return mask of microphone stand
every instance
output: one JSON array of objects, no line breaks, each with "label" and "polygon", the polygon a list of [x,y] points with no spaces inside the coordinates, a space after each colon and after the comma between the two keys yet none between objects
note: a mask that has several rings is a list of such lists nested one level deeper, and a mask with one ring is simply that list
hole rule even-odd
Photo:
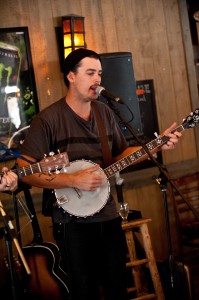
[{"label": "microphone stand", "polygon": [[122,204],[124,203],[123,196],[123,192],[122,190],[124,179],[120,177],[120,173],[118,171],[115,176],[115,185],[117,194],[118,202]]},{"label": "microphone stand", "polygon": [[3,220],[5,226],[3,230],[5,236],[6,244],[8,251],[8,258],[10,274],[11,279],[12,291],[13,300],[21,299],[20,298],[19,292],[17,289],[17,280],[16,275],[14,270],[13,257],[12,252],[13,254],[12,247],[12,241],[13,241],[15,245],[27,274],[30,276],[31,272],[24,256],[21,248],[17,239],[17,235],[15,231],[14,227],[12,223],[8,218],[1,201],[0,202],[0,210]]},{"label": "microphone stand", "polygon": [[175,290],[174,283],[174,275],[173,264],[174,260],[172,252],[171,241],[171,236],[170,232],[169,219],[167,202],[166,187],[166,183],[169,182],[172,186],[179,194],[186,203],[191,209],[198,220],[199,220],[199,214],[183,196],[176,186],[173,182],[168,173],[165,169],[155,158],[151,153],[146,145],[137,135],[129,123],[125,121],[124,117],[121,114],[119,110],[113,104],[111,100],[107,98],[107,103],[108,105],[114,112],[118,117],[119,118],[121,123],[126,127],[135,139],[140,146],[144,149],[146,153],[154,164],[158,167],[164,179],[164,183],[163,181],[159,182],[162,191],[163,191],[165,214],[167,229],[168,246],[169,254],[169,262],[170,276],[170,280],[172,291],[172,293],[174,296],[173,300],[175,300],[176,299],[174,294]]}]

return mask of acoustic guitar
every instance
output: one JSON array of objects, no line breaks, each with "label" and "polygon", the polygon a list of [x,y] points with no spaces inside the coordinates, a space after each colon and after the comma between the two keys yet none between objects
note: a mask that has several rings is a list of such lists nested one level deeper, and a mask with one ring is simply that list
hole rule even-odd
[{"label": "acoustic guitar", "polygon": [[39,299],[64,300],[68,300],[69,296],[68,277],[64,270],[61,267],[61,257],[59,251],[59,249],[56,244],[49,242],[42,242],[28,245],[22,248],[23,253],[25,257],[31,272],[31,275],[23,274],[23,279],[21,282],[22,291],[22,295],[27,299]]},{"label": "acoustic guitar", "polygon": [[[47,299],[56,300],[68,300],[69,296],[68,279],[67,275],[61,267],[61,258],[59,250],[56,244],[49,242],[43,242],[43,240],[39,224],[28,185],[24,185],[24,187],[19,189],[16,193],[15,197],[16,201],[18,192],[24,192],[26,203],[30,213],[33,232],[33,241],[29,244],[23,247],[22,250],[27,263],[30,270],[30,274],[27,274],[20,259],[14,259],[17,288],[19,299],[32,299],[43,300]],[[61,153],[56,155],[52,155],[44,158],[41,162],[33,165],[23,167],[15,170],[16,174],[20,176],[26,176],[29,174],[40,172],[46,172],[51,173],[52,171],[59,172],[59,170],[64,168],[69,165],[68,157],[66,153]]]},{"label": "acoustic guitar", "polygon": [[[100,169],[95,172],[101,172],[105,174],[105,179],[101,187],[93,191],[88,191],[80,190],[76,188],[69,188],[55,189],[55,194],[58,205],[70,214],[79,217],[86,217],[91,216],[100,211],[105,205],[109,197],[110,191],[110,185],[108,179],[129,166],[134,164],[138,162],[144,158],[147,159],[146,151],[142,146],[141,148],[104,169],[105,170]],[[185,120],[184,118],[183,124],[174,129],[172,132],[181,132],[186,129],[195,127],[198,122],[199,124],[199,109],[197,109],[189,115]],[[95,165],[93,162],[85,160],[77,160],[73,162],[70,162],[70,166],[67,169],[67,173],[72,173],[89,168]],[[164,136],[159,136],[155,139],[149,142],[146,146],[150,152],[155,149],[159,147],[169,141],[170,137],[166,135],[162,135]],[[65,170],[61,170],[60,173],[65,172]]]}]

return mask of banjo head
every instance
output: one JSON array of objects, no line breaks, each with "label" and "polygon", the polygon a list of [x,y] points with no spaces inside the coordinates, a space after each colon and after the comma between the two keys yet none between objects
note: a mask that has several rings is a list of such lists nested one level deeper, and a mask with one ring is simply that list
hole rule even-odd
[{"label": "banjo head", "polygon": [[[108,180],[105,175],[103,183],[100,188],[99,188],[94,191],[88,191],[80,190],[75,188],[71,188],[55,189],[55,195],[57,200],[58,206],[60,206],[67,212],[72,215],[79,217],[85,217],[92,216],[100,211],[104,207],[108,200],[110,193],[110,184]],[[92,167],[97,164],[90,161],[82,160],[76,160],[78,161],[71,162],[69,167],[63,169],[59,172],[64,173],[73,174],[73,173]],[[98,173],[100,172],[104,173],[101,168],[94,173]]]}]

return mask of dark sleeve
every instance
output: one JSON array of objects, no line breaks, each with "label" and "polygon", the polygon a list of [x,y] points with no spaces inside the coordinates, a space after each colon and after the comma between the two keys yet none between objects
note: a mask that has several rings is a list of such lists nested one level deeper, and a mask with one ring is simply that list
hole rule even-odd
[{"label": "dark sleeve", "polygon": [[51,141],[51,131],[49,127],[48,123],[39,116],[36,116],[33,120],[27,135],[23,143],[20,148],[20,152],[22,155],[24,154],[32,157],[38,160],[39,160],[43,159],[45,154],[48,156],[51,150],[52,152],[53,150],[54,149],[50,149]]}]

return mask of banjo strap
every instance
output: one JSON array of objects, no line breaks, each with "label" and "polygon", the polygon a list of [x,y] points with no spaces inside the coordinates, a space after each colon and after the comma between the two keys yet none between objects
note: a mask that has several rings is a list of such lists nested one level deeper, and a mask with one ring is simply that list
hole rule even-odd
[{"label": "banjo strap", "polygon": [[102,150],[104,165],[104,167],[106,167],[110,165],[112,161],[112,157],[108,141],[108,138],[105,129],[103,120],[98,108],[97,107],[95,102],[92,102],[92,106],[96,120],[98,128],[99,134]]}]

